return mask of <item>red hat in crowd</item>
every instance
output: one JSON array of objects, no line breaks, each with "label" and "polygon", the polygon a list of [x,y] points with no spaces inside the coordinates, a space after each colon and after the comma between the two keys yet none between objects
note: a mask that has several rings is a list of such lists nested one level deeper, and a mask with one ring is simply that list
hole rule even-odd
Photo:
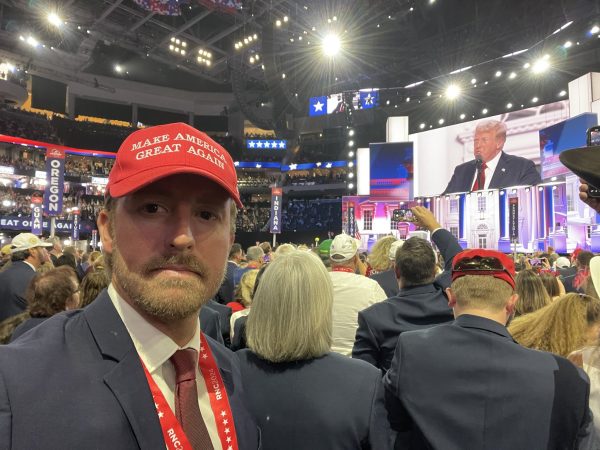
[{"label": "red hat in crowd", "polygon": [[122,197],[158,180],[171,175],[186,173],[196,174],[210,179],[226,190],[239,207],[242,207],[237,184],[237,176],[232,158],[226,150],[207,135],[184,123],[173,123],[138,130],[129,135],[121,145],[118,151],[115,163],[110,173],[106,192],[113,197]]},{"label": "red hat in crowd", "polygon": [[481,249],[474,249],[461,252],[454,257],[452,267],[452,281],[466,275],[483,275],[492,276],[507,282],[514,290],[515,286],[515,269],[513,260],[509,256],[497,251]]}]

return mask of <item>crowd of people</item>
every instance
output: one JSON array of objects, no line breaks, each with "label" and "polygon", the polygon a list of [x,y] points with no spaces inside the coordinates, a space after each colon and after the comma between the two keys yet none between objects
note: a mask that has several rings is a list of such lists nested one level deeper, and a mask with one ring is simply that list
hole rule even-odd
[{"label": "crowd of people", "polygon": [[[286,242],[274,248],[266,241],[244,249],[235,242],[236,224],[251,208],[242,209],[233,159],[213,141],[206,142],[218,150],[222,164],[198,157],[174,160],[166,151],[142,163],[129,144],[188,132],[204,143],[207,138],[184,124],[135,131],[120,148],[97,219],[103,254],[61,246],[56,237],[43,240],[29,233],[18,234],[3,250],[0,277],[0,340],[9,344],[0,346],[0,448],[72,448],[96,442],[107,448],[372,449],[597,449],[600,445],[600,363],[600,256],[579,249],[570,255],[557,255],[553,250],[519,259],[490,249],[464,249],[424,206],[411,208],[415,222],[431,238],[382,236],[365,255],[357,238],[341,233],[313,248]],[[322,216],[341,217],[339,200],[290,201],[284,214],[301,215],[307,223]],[[600,213],[600,201],[583,198]],[[161,144],[174,145],[174,137]]]}]

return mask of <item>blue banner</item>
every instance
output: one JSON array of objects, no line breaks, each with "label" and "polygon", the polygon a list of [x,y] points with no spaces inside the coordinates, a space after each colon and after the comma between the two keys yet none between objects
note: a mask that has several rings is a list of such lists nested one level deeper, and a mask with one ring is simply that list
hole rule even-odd
[{"label": "blue banner", "polygon": [[75,210],[74,212],[73,210],[73,216],[72,223],[73,221],[72,230],[72,235],[73,241],[78,241],[79,239],[79,230],[80,216],[80,212],[79,210]]},{"label": "blue banner", "polygon": [[[28,216],[23,217],[11,216],[0,216],[0,230],[3,231],[7,230],[18,231],[26,231],[30,232],[32,229],[32,218]],[[73,220],[64,220],[56,220],[56,231],[70,234],[73,226]],[[80,219],[79,226],[80,232],[88,234],[94,229],[95,225],[94,221],[81,221]],[[50,230],[50,220],[42,220],[42,229],[46,231]]]},{"label": "blue banner", "polygon": [[46,153],[46,165],[47,183],[44,194],[44,201],[43,205],[44,211],[47,215],[54,216],[62,214],[63,204],[64,177],[65,161],[65,150],[61,149],[49,147]]},{"label": "blue banner", "polygon": [[32,197],[31,201],[33,206],[32,206],[31,229],[31,233],[38,236],[42,235],[43,229],[42,207],[43,199],[40,197]]},{"label": "blue banner", "polygon": [[361,109],[370,109],[379,106],[379,92],[376,90],[372,90],[368,91],[359,91],[359,103]]},{"label": "blue banner", "polygon": [[284,150],[287,148],[287,144],[286,140],[256,140],[250,139],[246,141],[247,149],[267,149]]},{"label": "blue banner", "polygon": [[281,233],[281,219],[282,197],[282,187],[272,187],[271,211],[270,232],[274,234],[277,233]]},{"label": "blue banner", "polygon": [[309,99],[309,116],[321,116],[327,114],[327,96],[321,96],[317,97],[313,97]]}]

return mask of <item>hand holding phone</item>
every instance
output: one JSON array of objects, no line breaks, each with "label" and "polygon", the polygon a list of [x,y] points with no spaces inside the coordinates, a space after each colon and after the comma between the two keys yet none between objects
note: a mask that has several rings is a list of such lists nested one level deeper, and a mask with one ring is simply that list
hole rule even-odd
[{"label": "hand holding phone", "polygon": [[[587,129],[587,146],[600,146],[600,126],[595,126]],[[580,189],[580,191],[585,193],[589,198],[600,198],[600,188],[592,185],[586,182],[586,189]]]}]

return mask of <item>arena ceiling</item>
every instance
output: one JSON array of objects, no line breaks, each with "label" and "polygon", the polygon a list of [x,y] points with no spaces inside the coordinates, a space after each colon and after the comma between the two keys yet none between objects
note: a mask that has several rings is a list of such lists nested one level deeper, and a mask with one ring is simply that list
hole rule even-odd
[{"label": "arena ceiling", "polygon": [[[596,24],[600,25],[600,3],[591,0],[243,0],[243,9],[225,12],[208,6],[212,0],[181,0],[180,15],[168,16],[149,11],[132,0],[66,0],[61,2],[36,0],[0,0],[0,47],[30,54],[33,59],[41,49],[32,47],[18,38],[31,35],[48,49],[72,56],[78,71],[195,91],[233,91],[240,102],[257,107],[272,104],[277,117],[289,112],[302,114],[307,97],[364,88],[382,88],[382,107],[424,110],[420,100],[444,91],[448,83],[457,83],[470,91],[464,97],[478,107],[508,101],[523,103],[533,95],[546,102],[566,88],[569,81],[584,73],[600,68],[600,41],[590,30]],[[542,77],[523,77],[522,69],[547,53],[551,59],[551,70]],[[319,44],[328,33],[337,33],[342,43],[341,53],[336,58],[325,58]],[[64,22],[58,27],[48,24],[47,17],[50,12],[56,12]],[[507,75],[514,70],[519,76],[519,82],[508,85]]]}]

